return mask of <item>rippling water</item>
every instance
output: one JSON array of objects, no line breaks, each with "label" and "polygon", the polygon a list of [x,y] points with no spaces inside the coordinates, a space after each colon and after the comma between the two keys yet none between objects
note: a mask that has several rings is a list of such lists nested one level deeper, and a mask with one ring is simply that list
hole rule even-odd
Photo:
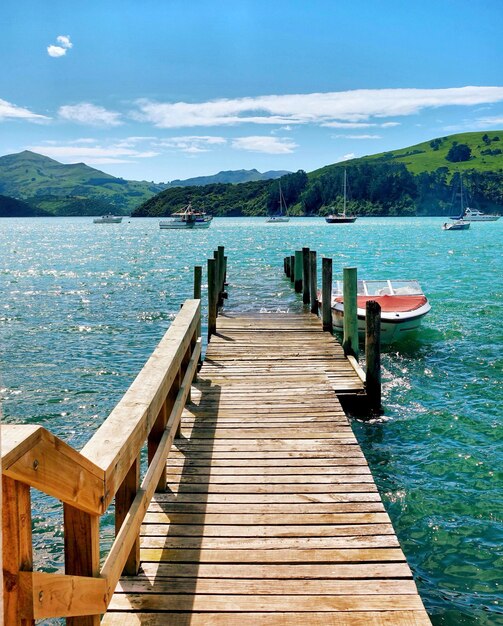
[{"label": "rippling water", "polygon": [[[285,311],[303,308],[282,271],[283,257],[304,245],[334,259],[334,273],[338,278],[343,266],[358,266],[360,278],[418,278],[433,305],[419,335],[387,350],[383,356],[385,417],[376,423],[353,423],[434,624],[443,626],[503,624],[503,470],[501,401],[503,326],[502,245],[503,223],[473,224],[468,232],[443,232],[439,218],[401,218],[359,219],[355,224],[329,226],[321,219],[295,219],[283,224],[266,224],[262,218],[215,219],[208,231],[159,231],[157,220],[135,219],[116,225],[94,225],[89,218],[35,219],[0,219],[0,319],[1,365],[0,382],[4,422],[39,423],[80,450],[122,396],[176,314],[182,301],[192,295],[192,266],[204,264],[217,245],[224,245],[229,259],[229,309]],[[61,565],[62,531],[58,505],[50,498],[40,497],[34,527],[38,566],[53,571]],[[105,516],[103,527],[104,543],[112,538],[111,518]]]}]

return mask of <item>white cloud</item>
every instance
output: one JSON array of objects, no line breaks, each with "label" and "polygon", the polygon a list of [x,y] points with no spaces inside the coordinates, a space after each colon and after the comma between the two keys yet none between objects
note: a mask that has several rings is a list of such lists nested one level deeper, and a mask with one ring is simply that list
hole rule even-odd
[{"label": "white cloud", "polygon": [[62,57],[62,56],[66,55],[67,50],[64,48],[59,46],[53,45],[49,45],[47,48],[48,55],[54,58]]},{"label": "white cloud", "polygon": [[[245,123],[291,125],[299,124],[376,123],[376,118],[406,116],[418,113],[424,109],[448,106],[472,106],[503,101],[503,87],[478,87],[469,86],[458,88],[434,89],[365,89],[341,92],[263,96],[216,100],[197,103],[178,102],[174,103],[161,103],[143,99],[136,102],[138,109],[131,114],[133,118],[163,128],[232,125]],[[388,126],[398,122],[387,122]]]},{"label": "white cloud", "polygon": [[503,115],[498,116],[486,117],[478,119],[475,123],[477,127],[482,128],[495,127],[499,127],[503,126]]},{"label": "white cloud", "polygon": [[57,37],[57,42],[63,47],[69,49],[73,47],[73,43],[71,43],[69,35],[61,35]]},{"label": "white cloud", "polygon": [[179,136],[165,139],[157,143],[156,145],[163,148],[175,149],[190,154],[196,154],[211,151],[211,147],[219,145],[223,145],[227,143],[226,138],[215,136]]},{"label": "white cloud", "polygon": [[61,106],[58,111],[59,118],[66,120],[92,126],[118,126],[122,124],[120,117],[120,113],[108,110],[103,107],[84,102],[76,105],[69,105]]},{"label": "white cloud", "polygon": [[287,138],[280,138],[268,136],[250,136],[233,139],[232,146],[234,149],[271,154],[284,154],[291,153],[299,146],[291,140]]},{"label": "white cloud", "polygon": [[338,161],[345,161],[350,160],[356,158],[356,157],[355,153],[348,153],[339,158]]},{"label": "white cloud", "polygon": [[65,56],[68,49],[71,49],[73,46],[69,35],[59,35],[56,39],[59,45],[55,45],[51,44],[47,48],[48,55],[54,58]]},{"label": "white cloud", "polygon": [[28,150],[68,163],[83,162],[90,164],[121,163],[128,163],[135,159],[152,158],[160,153],[153,151],[140,151],[122,147],[116,144],[106,146],[96,145],[92,146],[88,145],[91,140],[85,139],[84,141],[80,140],[76,140],[70,145],[42,145],[28,146]]},{"label": "white cloud", "polygon": [[30,121],[39,121],[50,120],[47,116],[36,114],[25,108],[17,106],[2,99],[0,99],[0,121],[11,119],[22,119]]}]

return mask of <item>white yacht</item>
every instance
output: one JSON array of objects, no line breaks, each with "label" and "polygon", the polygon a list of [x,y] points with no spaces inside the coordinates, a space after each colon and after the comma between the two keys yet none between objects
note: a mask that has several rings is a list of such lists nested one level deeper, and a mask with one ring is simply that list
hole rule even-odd
[{"label": "white yacht", "polygon": [[122,216],[116,216],[112,214],[107,214],[93,219],[93,223],[121,223],[123,218]]},{"label": "white yacht", "polygon": [[495,215],[486,214],[476,209],[473,209],[469,207],[466,207],[463,217],[463,220],[470,222],[488,222],[497,221],[500,217],[500,215],[494,214]]}]

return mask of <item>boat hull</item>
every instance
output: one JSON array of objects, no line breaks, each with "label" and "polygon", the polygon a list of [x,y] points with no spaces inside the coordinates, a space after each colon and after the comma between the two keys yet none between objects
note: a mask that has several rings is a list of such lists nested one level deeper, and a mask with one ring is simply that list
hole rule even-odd
[{"label": "boat hull", "polygon": [[442,228],[447,231],[454,230],[468,230],[470,227],[470,222],[466,222],[456,221],[458,222],[449,223],[445,223]]},{"label": "boat hull", "polygon": [[104,223],[109,224],[114,223],[121,223],[123,218],[121,217],[105,217],[101,218],[94,218],[93,223],[99,224]]},{"label": "boat hull", "polygon": [[287,217],[280,216],[278,217],[271,217],[266,220],[267,223],[274,223],[289,222],[291,218]]},{"label": "boat hull", "polygon": [[330,224],[352,223],[356,221],[357,218],[348,216],[346,217],[333,216],[329,216],[325,218],[325,221]]},{"label": "boat hull", "polygon": [[[407,317],[397,318],[391,317],[397,314],[385,314],[381,313],[381,344],[387,344],[392,343],[419,329],[424,317],[430,309],[429,305],[423,310],[419,309],[414,315],[409,314]],[[335,330],[339,332],[343,332],[343,325],[344,311],[339,307],[332,307],[332,322]],[[365,317],[365,310],[357,308],[358,324],[358,329],[359,337],[363,339],[365,336],[365,328],[366,324]]]},{"label": "boat hull", "polygon": [[211,224],[211,220],[206,221],[196,222],[178,222],[174,221],[170,222],[160,222],[159,227],[163,229],[192,230],[193,229],[207,229]]}]

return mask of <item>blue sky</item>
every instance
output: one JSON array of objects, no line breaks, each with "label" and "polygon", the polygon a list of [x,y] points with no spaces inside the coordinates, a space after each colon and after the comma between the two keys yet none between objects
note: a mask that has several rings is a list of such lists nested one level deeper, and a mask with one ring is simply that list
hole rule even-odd
[{"label": "blue sky", "polygon": [[503,129],[503,2],[499,0],[289,0],[88,0],[84,2],[25,0],[3,0],[0,10],[0,155],[31,149],[66,163],[83,162],[123,178],[162,181],[212,174],[224,169],[313,169],[350,158],[402,147],[457,132]]}]

